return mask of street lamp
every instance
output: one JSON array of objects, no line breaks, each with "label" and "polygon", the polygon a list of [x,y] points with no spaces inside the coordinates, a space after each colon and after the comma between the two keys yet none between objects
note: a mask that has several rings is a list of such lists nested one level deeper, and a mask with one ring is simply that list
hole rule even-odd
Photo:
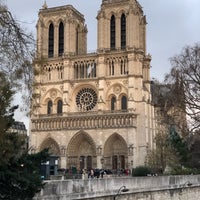
[{"label": "street lamp", "polygon": [[187,181],[182,185],[181,186],[179,194],[182,194],[184,188],[192,186],[192,183],[189,181]]},{"label": "street lamp", "polygon": [[192,186],[192,183],[189,181],[188,181],[184,183],[182,187],[184,187],[182,188],[189,186],[187,187]]},{"label": "street lamp", "polygon": [[122,193],[120,192],[125,192],[129,191],[128,187],[127,189],[126,186],[123,186],[119,188],[118,192],[114,195],[113,200],[117,200],[115,199]]}]

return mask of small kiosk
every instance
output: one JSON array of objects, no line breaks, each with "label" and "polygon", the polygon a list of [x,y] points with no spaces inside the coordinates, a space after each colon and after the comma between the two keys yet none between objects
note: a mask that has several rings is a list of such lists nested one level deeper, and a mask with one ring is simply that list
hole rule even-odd
[{"label": "small kiosk", "polygon": [[57,175],[58,173],[58,156],[52,156],[54,155],[50,156],[46,162],[45,163],[41,163],[41,178],[44,179],[50,179],[50,176]]}]

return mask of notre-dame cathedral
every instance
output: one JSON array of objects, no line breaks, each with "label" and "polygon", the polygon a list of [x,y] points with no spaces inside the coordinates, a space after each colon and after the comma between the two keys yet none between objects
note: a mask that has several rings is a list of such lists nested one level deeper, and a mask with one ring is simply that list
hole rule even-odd
[{"label": "notre-dame cathedral", "polygon": [[37,49],[35,67],[36,74],[35,79],[33,110],[31,122],[30,144],[32,151],[39,151],[45,148],[50,148],[51,153],[59,158],[59,167],[68,169],[74,166],[78,169],[100,168],[111,169],[119,169],[131,168],[144,164],[147,152],[154,147],[153,139],[155,135],[154,108],[151,102],[150,79],[150,68],[151,56],[146,53],[146,19],[141,6],[137,0],[102,0],[101,7],[97,14],[97,52],[87,53],[87,27],[83,15],[71,5],[50,8],[45,4],[40,10],[37,25]]}]

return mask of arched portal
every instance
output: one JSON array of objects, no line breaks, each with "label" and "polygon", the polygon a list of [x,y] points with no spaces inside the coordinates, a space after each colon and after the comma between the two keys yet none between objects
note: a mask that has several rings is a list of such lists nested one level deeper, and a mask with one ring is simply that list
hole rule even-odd
[{"label": "arched portal", "polygon": [[113,170],[119,169],[123,169],[127,168],[127,163],[128,155],[127,144],[125,140],[119,134],[115,133],[108,138],[108,139],[105,144],[104,151],[104,167],[108,169],[115,169]]},{"label": "arched portal", "polygon": [[46,177],[48,177],[50,175],[56,175],[57,173],[57,169],[60,168],[60,149],[58,143],[53,139],[49,137],[50,138],[45,139],[40,146],[40,151],[44,149],[49,149],[50,157],[48,159],[48,164],[44,165],[41,166],[41,173]]},{"label": "arched portal", "polygon": [[60,150],[59,146],[55,140],[51,138],[48,138],[44,140],[40,146],[40,151],[46,148],[47,149],[49,149],[49,153],[52,155],[56,156],[60,156]]},{"label": "arched portal", "polygon": [[68,168],[76,167],[78,170],[85,169],[97,168],[96,150],[96,146],[92,138],[86,133],[82,131],[78,133],[71,139],[71,140],[67,149],[68,155],[67,169]]}]

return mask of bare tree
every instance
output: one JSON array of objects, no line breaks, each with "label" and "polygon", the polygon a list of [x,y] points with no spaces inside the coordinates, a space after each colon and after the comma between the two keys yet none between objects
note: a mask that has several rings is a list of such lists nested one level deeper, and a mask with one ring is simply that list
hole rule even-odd
[{"label": "bare tree", "polygon": [[[34,41],[32,35],[27,33],[24,29],[22,29],[20,25],[16,19],[14,19],[11,13],[6,6],[0,3],[0,71],[5,74],[7,79],[15,90],[19,91],[20,88],[26,96],[25,100],[30,99],[31,93],[33,75],[32,64],[34,48]],[[27,101],[29,107],[29,100],[28,102]]]},{"label": "bare tree", "polygon": [[186,113],[187,117],[188,127],[190,130],[190,132],[194,132],[196,130],[200,128],[200,44],[196,44],[193,46],[187,46],[183,48],[182,52],[178,55],[175,56],[170,59],[171,60],[172,68],[170,72],[166,77],[166,79],[170,84],[172,83],[176,85],[177,85],[176,89],[173,96],[174,100],[181,110]]},{"label": "bare tree", "polygon": [[183,111],[185,107],[184,103],[177,102],[177,98],[176,94],[178,90],[179,95],[183,98],[184,94],[181,88],[182,86],[178,84],[172,82],[168,83],[161,83],[154,79],[151,83],[152,101],[154,108],[154,117],[156,121],[157,126],[156,127],[156,135],[154,139],[155,144],[156,148],[150,151],[147,156],[147,163],[155,172],[159,173],[163,173],[166,169],[174,170],[178,168],[182,165],[187,166],[188,156],[187,158],[188,153],[188,149],[185,140],[188,133],[187,131],[186,116]]}]

